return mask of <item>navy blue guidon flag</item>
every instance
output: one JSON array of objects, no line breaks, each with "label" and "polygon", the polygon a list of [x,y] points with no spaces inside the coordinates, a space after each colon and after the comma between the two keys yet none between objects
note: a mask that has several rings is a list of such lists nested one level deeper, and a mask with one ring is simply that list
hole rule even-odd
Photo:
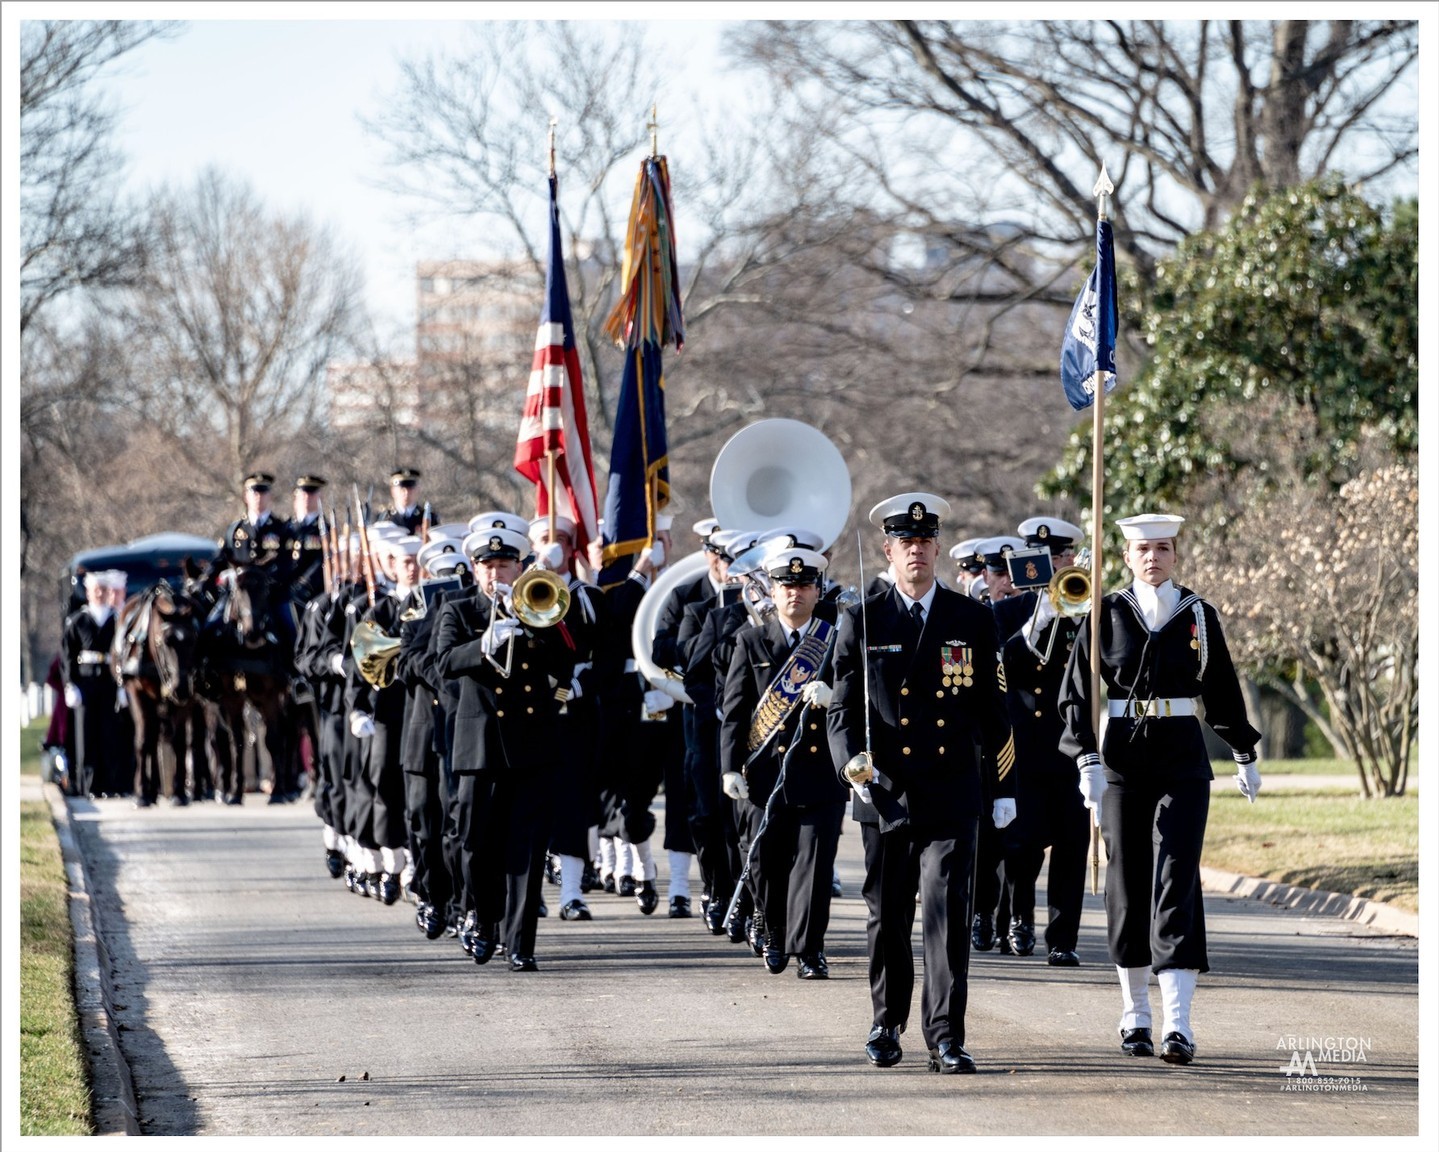
[{"label": "navy blue guidon flag", "polygon": [[1108,221],[1102,219],[1097,222],[1095,267],[1077,298],[1066,327],[1061,352],[1061,377],[1066,397],[1074,410],[1082,410],[1094,402],[1096,385],[1102,380],[1106,395],[1116,387],[1115,348],[1117,333],[1117,287],[1112,228]]},{"label": "navy blue guidon flag", "polygon": [[[565,273],[557,201],[557,178],[550,176],[550,243],[545,298],[535,343],[531,370],[514,459],[515,469],[536,485],[536,517],[548,516],[553,501],[556,514],[570,518],[576,525],[575,551],[582,557],[589,543],[598,538],[598,512],[582,376],[576,346]],[[554,456],[554,492],[550,492],[549,454]]]},{"label": "navy blue guidon flag", "polygon": [[662,348],[669,342],[682,349],[684,338],[667,160],[663,156],[644,159],[638,176],[627,232],[620,298],[604,327],[607,334],[624,348],[625,361],[618,398],[602,533],[604,566],[597,582],[603,588],[626,578],[636,555],[654,541],[656,517],[670,501]]}]

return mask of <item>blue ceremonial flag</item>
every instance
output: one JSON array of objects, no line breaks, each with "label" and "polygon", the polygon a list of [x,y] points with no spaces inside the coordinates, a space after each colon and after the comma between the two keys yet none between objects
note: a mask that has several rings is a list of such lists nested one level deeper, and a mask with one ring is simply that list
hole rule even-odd
[{"label": "blue ceremonial flag", "polygon": [[1075,303],[1067,323],[1062,344],[1060,371],[1065,394],[1072,408],[1078,411],[1090,406],[1094,402],[1096,381],[1102,378],[1106,395],[1116,387],[1115,350],[1117,334],[1117,283],[1113,249],[1112,228],[1107,220],[1101,219],[1097,223],[1096,246],[1096,265]]},{"label": "blue ceremonial flag", "polygon": [[642,162],[634,195],[625,248],[620,297],[604,329],[626,352],[617,406],[602,530],[603,566],[597,582],[603,588],[626,578],[636,555],[655,540],[658,516],[670,500],[662,350],[667,343],[682,348],[684,335],[667,159],[657,155]]}]

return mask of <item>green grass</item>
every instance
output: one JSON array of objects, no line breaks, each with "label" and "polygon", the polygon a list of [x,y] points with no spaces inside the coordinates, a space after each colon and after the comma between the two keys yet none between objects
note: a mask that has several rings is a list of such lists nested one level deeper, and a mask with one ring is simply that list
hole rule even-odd
[{"label": "green grass", "polygon": [[1371,898],[1418,913],[1418,795],[1366,800],[1356,794],[1325,789],[1263,790],[1252,806],[1237,792],[1217,791],[1212,798],[1203,859],[1208,866],[1289,884]]},{"label": "green grass", "polygon": [[[73,992],[73,941],[68,910],[68,889],[59,844],[47,804],[28,800],[21,805],[19,848],[20,882],[20,1106],[22,1135],[93,1135],[91,1099]],[[21,774],[39,775],[38,742],[44,732],[43,721],[21,732]]]},{"label": "green grass", "polygon": [[[1315,758],[1288,760],[1265,760],[1260,765],[1262,776],[1281,775],[1330,776],[1349,778],[1358,789],[1359,779],[1355,761],[1333,758]],[[1225,766],[1216,762],[1216,776]],[[1231,766],[1227,771],[1231,775],[1233,771]]]}]

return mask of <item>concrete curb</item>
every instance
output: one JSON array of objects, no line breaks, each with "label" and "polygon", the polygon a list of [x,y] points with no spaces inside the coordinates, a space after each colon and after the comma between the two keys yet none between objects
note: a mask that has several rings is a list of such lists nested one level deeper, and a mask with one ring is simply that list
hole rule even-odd
[{"label": "concrete curb", "polygon": [[1206,891],[1247,898],[1312,916],[1332,916],[1368,926],[1390,935],[1419,937],[1419,916],[1379,902],[1360,897],[1288,885],[1207,867],[1201,867],[1201,883]]},{"label": "concrete curb", "polygon": [[70,913],[75,953],[75,993],[78,1019],[90,1070],[96,1135],[141,1135],[136,1097],[130,1067],[122,1052],[115,1022],[109,958],[99,926],[98,911],[91,897],[85,861],[76,840],[70,808],[63,793],[51,782],[41,786],[51,811],[68,880]]}]

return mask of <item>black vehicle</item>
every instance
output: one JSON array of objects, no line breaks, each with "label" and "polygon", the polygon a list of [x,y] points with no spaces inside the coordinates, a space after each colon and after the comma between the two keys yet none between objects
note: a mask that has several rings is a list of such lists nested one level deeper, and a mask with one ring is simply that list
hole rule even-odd
[{"label": "black vehicle", "polygon": [[184,563],[187,558],[199,564],[210,564],[219,554],[219,545],[215,539],[180,533],[160,533],[137,539],[126,544],[92,549],[75,554],[60,573],[62,620],[85,604],[84,577],[86,573],[105,570],[121,570],[127,573],[127,595],[141,593],[162,579],[178,590],[184,578]]}]

